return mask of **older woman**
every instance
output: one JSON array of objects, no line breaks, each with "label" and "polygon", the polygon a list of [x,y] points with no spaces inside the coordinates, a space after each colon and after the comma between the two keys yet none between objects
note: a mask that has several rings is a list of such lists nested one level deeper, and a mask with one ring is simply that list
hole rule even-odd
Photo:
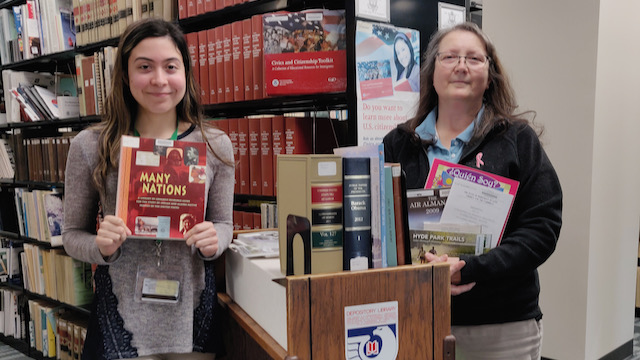
[{"label": "older woman", "polygon": [[452,331],[456,338],[457,359],[539,359],[542,338],[542,313],[538,303],[540,289],[537,269],[554,251],[561,227],[562,192],[557,175],[535,132],[523,114],[515,114],[516,104],[513,91],[493,45],[485,34],[475,24],[465,23],[436,33],[429,43],[421,73],[421,93],[416,116],[387,134],[384,139],[386,161],[401,163],[406,176],[407,188],[423,188],[433,160],[437,158],[473,167],[519,181],[520,185],[500,245],[483,255],[466,255],[456,258],[426,254],[428,261],[447,261],[451,262]]}]

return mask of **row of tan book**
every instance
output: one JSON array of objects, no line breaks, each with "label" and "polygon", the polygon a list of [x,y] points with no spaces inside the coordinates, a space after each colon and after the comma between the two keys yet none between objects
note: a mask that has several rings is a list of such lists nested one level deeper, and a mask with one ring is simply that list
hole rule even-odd
[{"label": "row of tan book", "polygon": [[15,174],[15,156],[12,148],[9,142],[5,139],[0,139],[0,178],[5,179],[13,179]]},{"label": "row of tan book", "polygon": [[97,51],[92,55],[75,54],[77,92],[79,99],[79,112],[80,116],[98,115],[103,113],[103,109],[106,98],[111,90],[112,76],[117,51],[117,47],[107,46]]},{"label": "row of tan book", "polygon": [[73,20],[75,27],[77,45],[81,46],[117,37],[123,33],[127,26],[138,20],[151,17],[156,18],[162,18],[168,21],[172,21],[176,18],[177,4],[175,0],[117,0],[113,1],[103,0],[73,0]]},{"label": "row of tan book", "polygon": [[15,207],[17,215],[20,235],[28,237],[49,243],[53,246],[62,246],[62,241],[61,235],[63,224],[63,197],[62,193],[52,190],[31,190],[24,188],[16,188],[14,193],[15,199]]},{"label": "row of tan book", "polygon": [[178,13],[179,19],[183,19],[195,16],[229,7],[246,2],[256,1],[254,0],[178,0]]},{"label": "row of tan book", "polygon": [[24,244],[24,251],[21,255],[24,288],[30,292],[46,296],[50,298],[70,305],[81,306],[89,304],[93,299],[92,270],[91,264],[81,262],[66,255],[63,249],[46,249],[34,244]]}]

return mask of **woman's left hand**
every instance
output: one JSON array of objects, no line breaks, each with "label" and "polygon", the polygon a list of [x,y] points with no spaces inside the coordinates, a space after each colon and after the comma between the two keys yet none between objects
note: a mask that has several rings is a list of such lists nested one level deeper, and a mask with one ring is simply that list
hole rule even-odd
[{"label": "woman's left hand", "polygon": [[212,222],[208,221],[205,221],[196,225],[187,232],[184,237],[186,241],[187,246],[195,245],[195,246],[206,259],[215,255],[218,249],[218,240],[217,233]]}]

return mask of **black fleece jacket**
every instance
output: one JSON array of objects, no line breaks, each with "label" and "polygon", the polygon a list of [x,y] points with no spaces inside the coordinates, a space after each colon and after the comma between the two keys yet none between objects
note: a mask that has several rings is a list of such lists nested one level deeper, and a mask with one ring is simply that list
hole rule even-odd
[{"label": "black fleece jacket", "polygon": [[[501,323],[541,318],[542,314],[538,302],[540,289],[537,268],[548,259],[555,249],[562,223],[562,191],[558,177],[534,130],[529,125],[518,124],[495,128],[483,139],[466,145],[459,163],[476,168],[476,154],[482,153],[481,170],[516,180],[520,183],[505,231],[499,246],[485,254],[474,256],[460,256],[467,263],[461,271],[462,284],[476,282],[476,286],[469,292],[452,297],[452,325],[473,325]],[[426,147],[411,141],[412,135],[400,125],[384,137],[385,161],[401,163],[408,189],[424,187],[429,170]]]}]

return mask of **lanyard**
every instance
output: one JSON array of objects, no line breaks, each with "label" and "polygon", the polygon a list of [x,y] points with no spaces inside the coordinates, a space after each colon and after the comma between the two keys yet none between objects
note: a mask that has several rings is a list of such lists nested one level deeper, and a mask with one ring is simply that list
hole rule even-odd
[{"label": "lanyard", "polygon": [[[155,244],[156,248],[157,266],[159,267],[161,263],[161,254],[162,246],[161,248],[162,242],[162,240],[156,240]],[[178,130],[178,121],[176,121],[176,128],[171,137],[170,140],[177,140]],[[134,128],[134,136],[139,137],[140,137],[140,135],[138,131]]]}]

